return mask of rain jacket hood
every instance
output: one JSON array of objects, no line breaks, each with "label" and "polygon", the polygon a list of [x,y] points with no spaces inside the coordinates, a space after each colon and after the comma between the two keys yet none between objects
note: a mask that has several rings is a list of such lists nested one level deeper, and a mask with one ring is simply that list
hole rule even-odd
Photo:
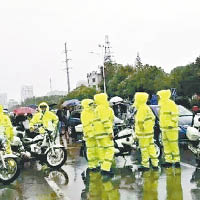
[{"label": "rain jacket hood", "polygon": [[167,101],[169,101],[169,100],[171,96],[171,92],[168,88],[168,90],[161,90],[157,92],[157,94],[159,97],[160,98],[158,102],[159,105]]},{"label": "rain jacket hood", "polygon": [[38,106],[39,113],[40,112],[42,112],[42,108],[41,110],[40,106],[46,106],[46,108],[47,106],[46,111],[49,111],[49,107],[47,103],[45,102],[41,102]]},{"label": "rain jacket hood", "polygon": [[108,99],[107,101],[108,97],[107,94],[103,93],[99,94],[96,94],[94,97],[95,103],[98,105],[102,105],[109,106]]},{"label": "rain jacket hood", "polygon": [[92,107],[90,105],[94,103],[95,102],[91,99],[85,99],[81,101],[81,106],[82,104],[83,109],[89,109]]},{"label": "rain jacket hood", "polygon": [[134,102],[133,106],[137,108],[137,110],[139,106],[146,104],[149,96],[147,93],[143,92],[136,92],[134,98]]}]

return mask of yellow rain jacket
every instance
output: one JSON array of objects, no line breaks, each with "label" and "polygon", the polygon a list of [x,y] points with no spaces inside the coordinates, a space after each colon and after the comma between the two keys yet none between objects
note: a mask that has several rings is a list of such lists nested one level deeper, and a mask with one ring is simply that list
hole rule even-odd
[{"label": "yellow rain jacket", "polygon": [[6,137],[7,141],[6,142],[6,153],[11,154],[9,153],[13,153],[12,152],[10,144],[13,140],[14,134],[12,124],[9,117],[3,113],[3,107],[4,106],[0,105],[0,136],[1,134]]},{"label": "yellow rain jacket", "polygon": [[157,93],[157,94],[160,98],[159,102],[158,103],[160,106],[160,114],[159,112],[160,120],[160,127],[163,129],[169,129],[167,128],[173,129],[171,128],[179,130],[178,129],[178,116],[179,114],[178,107],[175,103],[174,101],[170,100],[171,94],[170,90],[162,90]]},{"label": "yellow rain jacket", "polygon": [[112,109],[112,108],[109,107],[109,104],[107,100],[107,95],[104,93],[100,93],[102,94],[96,94],[94,97],[95,102],[97,105],[96,109],[95,110],[95,115],[94,126],[97,137],[100,138],[106,137],[111,134],[113,134],[113,129],[114,113]]},{"label": "yellow rain jacket", "polygon": [[3,107],[4,106],[0,105],[0,134],[4,134],[9,141],[12,141],[13,140],[13,136],[14,136],[12,124],[9,117],[3,113]]},{"label": "yellow rain jacket", "polygon": [[[34,115],[30,122],[30,128],[34,128],[34,125],[39,124],[43,125],[44,126],[39,129],[39,130],[41,134],[44,134],[45,132],[44,128],[49,129],[56,128],[58,123],[58,117],[53,112],[49,111],[49,107],[47,103],[43,102],[39,104],[38,108],[39,112]],[[43,113],[40,107],[42,105],[43,105],[47,107],[45,112]]]},{"label": "yellow rain jacket", "polygon": [[135,106],[137,110],[137,112],[135,118],[135,130],[136,134],[139,138],[142,137],[150,137],[153,135],[154,131],[155,117],[151,109],[146,103],[148,99],[148,94],[143,92],[137,92],[135,95],[135,100],[133,106]]},{"label": "yellow rain jacket", "polygon": [[83,126],[83,130],[84,136],[85,139],[90,138],[95,136],[94,133],[95,133],[94,130],[93,121],[95,116],[94,114],[94,110],[91,106],[94,102],[93,100],[89,99],[86,99],[82,100],[81,104],[83,107],[83,111],[81,113],[81,122]]},{"label": "yellow rain jacket", "polygon": [[98,163],[99,157],[98,159],[98,154],[97,145],[98,147],[97,141],[95,137],[95,131],[93,123],[95,117],[93,104],[94,106],[94,101],[90,99],[83,99],[81,103],[83,107],[83,111],[81,113],[81,120],[83,127],[84,138],[86,143],[87,150],[88,166],[90,169],[98,167]]}]

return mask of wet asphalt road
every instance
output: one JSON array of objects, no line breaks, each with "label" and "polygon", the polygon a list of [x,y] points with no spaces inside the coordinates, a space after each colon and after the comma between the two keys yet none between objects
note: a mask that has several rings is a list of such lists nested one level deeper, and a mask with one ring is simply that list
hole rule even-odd
[{"label": "wet asphalt road", "polygon": [[196,200],[200,199],[200,169],[198,169],[194,166],[195,162],[194,157],[191,152],[185,148],[181,148],[181,158],[182,156],[181,170],[172,168],[166,169],[162,169],[159,171],[150,171],[143,173],[137,171],[138,162],[136,160],[134,155],[126,157],[126,160],[120,157],[116,158],[115,177],[103,182],[100,172],[87,172],[87,161],[79,155],[80,144],[73,144],[68,147],[68,159],[65,165],[59,171],[51,170],[45,166],[41,166],[38,162],[26,163],[22,170],[19,178],[13,183],[7,186],[1,185],[0,188],[0,200],[57,200],[61,199],[68,200],[120,200],[130,200],[134,199],[155,200],[157,199],[162,200],[177,200],[181,199],[190,200]]}]

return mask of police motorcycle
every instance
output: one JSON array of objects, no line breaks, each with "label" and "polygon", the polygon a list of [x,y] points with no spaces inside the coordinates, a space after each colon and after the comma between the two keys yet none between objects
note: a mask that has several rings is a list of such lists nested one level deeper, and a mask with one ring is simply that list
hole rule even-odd
[{"label": "police motorcycle", "polygon": [[129,155],[131,154],[132,150],[137,150],[137,144],[135,140],[136,139],[134,130],[133,129],[131,124],[128,124],[124,123],[124,120],[120,120],[119,118],[115,117],[113,129],[114,133],[114,138],[113,138],[115,150],[115,155],[116,157],[120,156],[124,156]]},{"label": "police motorcycle", "polygon": [[[67,153],[64,147],[56,142],[57,134],[57,129],[45,129],[41,124],[37,124],[35,125],[34,126],[34,132],[32,133],[29,132],[29,135],[32,134],[36,137],[26,137],[26,134],[27,130],[23,132],[18,132],[17,136],[20,137],[25,151],[27,155],[27,152],[29,152],[30,156],[27,156],[26,155],[26,159],[31,160],[40,160],[41,162],[45,162],[48,166],[55,169],[59,168],[65,164],[67,157]],[[14,149],[17,154],[24,158],[24,153],[22,154],[20,150],[20,145],[13,144],[11,149]],[[44,134],[40,134],[40,130],[42,128],[45,130]]]},{"label": "police motorcycle", "polygon": [[[134,114],[127,119],[126,120],[122,120],[116,117],[114,119],[114,123],[113,130],[114,134],[113,138],[115,151],[115,157],[121,156],[123,157],[129,155],[131,155],[133,151],[139,152],[140,150],[138,142],[136,135],[134,131],[134,121],[133,116]],[[82,140],[82,144],[80,152],[80,155],[86,158],[87,159],[86,151],[86,147],[85,142],[86,141]],[[155,143],[156,153],[158,158],[160,158],[162,153],[161,151],[161,147],[156,141]],[[82,124],[79,125],[75,127],[75,128],[78,133],[78,131],[81,132],[82,130]]]},{"label": "police motorcycle", "polygon": [[187,128],[186,135],[189,141],[188,142],[188,149],[190,149],[193,154],[194,152],[195,158],[196,156],[196,161],[199,167],[200,165],[200,113],[196,113],[194,116],[192,126],[190,126]]},{"label": "police motorcycle", "polygon": [[9,184],[17,179],[20,173],[20,168],[19,159],[16,155],[12,154],[7,154],[6,151],[6,140],[3,136],[1,137],[0,138],[0,182],[2,182],[4,184]]},{"label": "police motorcycle", "polygon": [[[140,152],[140,150],[138,142],[135,131],[134,130],[134,120],[133,118],[129,118],[128,120],[124,122],[123,120],[115,120],[114,129],[114,140],[115,154],[116,158],[118,156],[122,156],[131,155],[132,151]],[[161,156],[161,148],[155,140],[154,146],[155,145],[157,157],[160,158]]]}]

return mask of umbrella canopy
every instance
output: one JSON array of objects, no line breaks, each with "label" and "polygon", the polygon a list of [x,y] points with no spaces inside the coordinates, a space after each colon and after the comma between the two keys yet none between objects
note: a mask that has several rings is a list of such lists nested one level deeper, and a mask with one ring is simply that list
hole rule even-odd
[{"label": "umbrella canopy", "polygon": [[72,99],[70,100],[66,100],[62,105],[62,107],[72,106],[76,106],[80,104],[80,101],[77,99]]},{"label": "umbrella canopy", "polygon": [[33,109],[36,109],[38,106],[34,104],[31,104],[26,107],[29,107]]},{"label": "umbrella canopy", "polygon": [[20,108],[16,108],[13,112],[15,112],[13,113],[17,115],[32,114],[36,112],[34,109],[33,109],[29,107],[18,107]]},{"label": "umbrella canopy", "polygon": [[114,96],[116,97],[112,97],[110,100],[110,103],[116,103],[123,102],[123,99],[121,97],[117,96]]}]

